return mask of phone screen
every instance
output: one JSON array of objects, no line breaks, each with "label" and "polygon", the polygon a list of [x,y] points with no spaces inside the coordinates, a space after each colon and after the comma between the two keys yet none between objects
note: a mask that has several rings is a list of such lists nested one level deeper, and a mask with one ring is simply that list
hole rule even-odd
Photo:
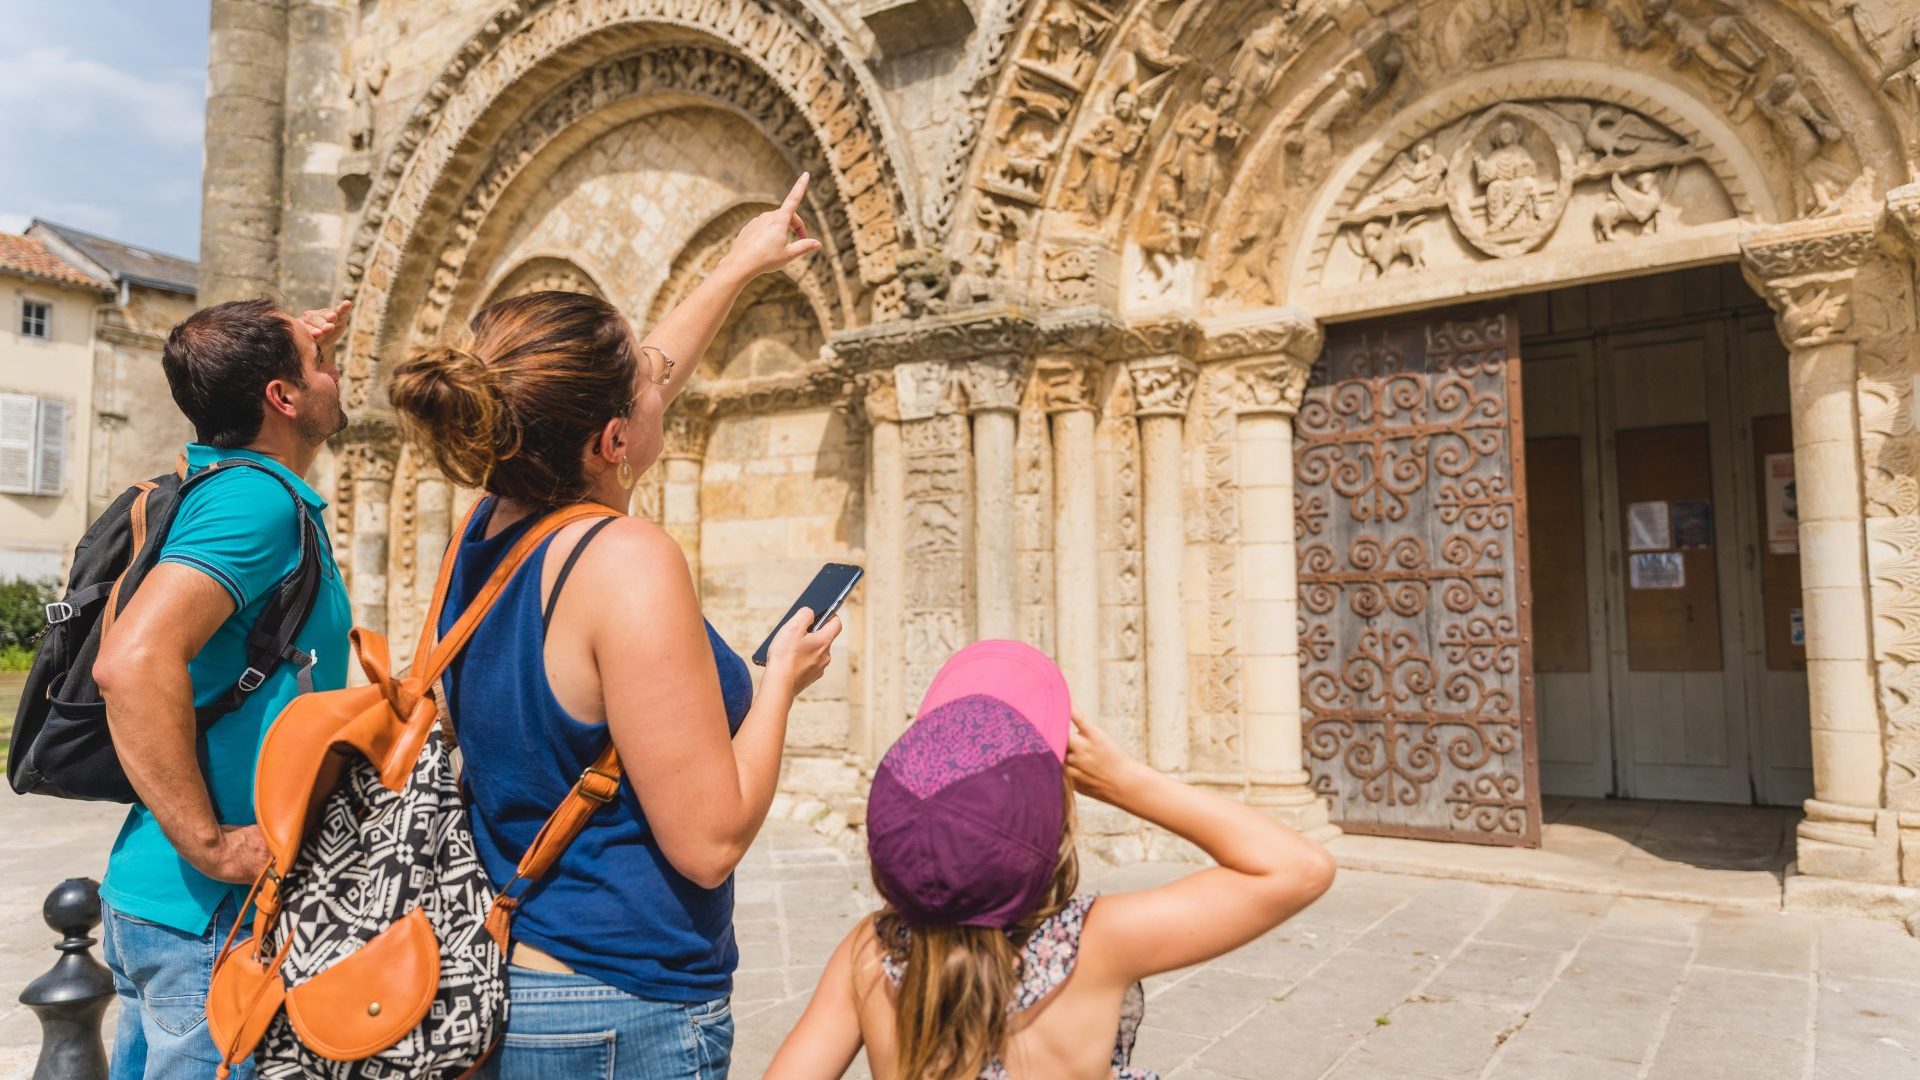
[{"label": "phone screen", "polygon": [[864,572],[861,567],[847,564],[827,563],[819,572],[775,626],[752,656],[752,662],[759,667],[766,664],[771,643],[782,627],[804,606],[815,613],[814,623],[810,630],[815,629],[838,610]]}]

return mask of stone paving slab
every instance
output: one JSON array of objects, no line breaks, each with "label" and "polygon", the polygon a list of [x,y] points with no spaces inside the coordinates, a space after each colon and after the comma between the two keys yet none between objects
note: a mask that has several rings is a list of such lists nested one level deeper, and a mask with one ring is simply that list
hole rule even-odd
[{"label": "stone paving slab", "polygon": [[[1135,1061],[1175,1080],[1905,1080],[1920,1076],[1920,944],[1892,923],[1345,869],[1326,898],[1292,922],[1229,957],[1153,980]],[[738,873],[737,930],[743,960],[736,987],[736,1078],[756,1078],[803,1007],[828,953],[873,902],[864,863],[804,825],[771,822]],[[38,908],[48,888],[65,876],[97,875],[120,817],[120,809],[8,797],[0,802],[0,955],[0,988],[8,1002],[55,957]],[[39,1036],[31,1015],[14,1005],[0,1010],[0,1077],[28,1076]],[[1188,872],[1191,867],[1148,864],[1123,868],[1085,867],[1088,888],[1106,892],[1151,886]],[[863,1061],[847,1075],[869,1080]]]}]

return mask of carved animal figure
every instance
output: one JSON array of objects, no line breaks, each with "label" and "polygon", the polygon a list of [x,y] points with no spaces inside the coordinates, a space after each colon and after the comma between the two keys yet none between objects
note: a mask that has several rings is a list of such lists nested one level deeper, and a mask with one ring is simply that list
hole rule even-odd
[{"label": "carved animal figure", "polygon": [[954,267],[951,259],[939,252],[929,248],[914,248],[902,252],[897,261],[897,273],[904,287],[902,305],[908,318],[916,318],[945,311]]},{"label": "carved animal figure", "polygon": [[1584,132],[1587,145],[1603,159],[1631,154],[1647,143],[1662,143],[1668,141],[1661,132],[1639,116],[1614,105],[1602,105],[1593,110]]},{"label": "carved animal figure", "polygon": [[1614,241],[1617,227],[1628,221],[1638,223],[1642,236],[1659,232],[1661,214],[1668,208],[1666,201],[1674,171],[1668,168],[1664,182],[1651,171],[1639,173],[1628,183],[1619,172],[1610,177],[1611,191],[1606,202],[1595,212],[1593,227],[1597,239],[1603,242]]},{"label": "carved animal figure", "polygon": [[1795,182],[1801,193],[1802,212],[1810,214],[1832,213],[1846,194],[1858,173],[1826,154],[1829,147],[1844,141],[1841,128],[1812,102],[1800,86],[1798,75],[1782,71],[1753,99],[1761,112],[1772,124],[1787,149]]},{"label": "carved animal figure", "polygon": [[1412,229],[1426,219],[1426,214],[1415,214],[1404,220],[1395,214],[1388,222],[1369,221],[1356,233],[1348,233],[1349,244],[1356,254],[1362,256],[1361,280],[1369,280],[1387,275],[1403,260],[1415,271],[1426,269],[1423,252],[1424,245],[1421,238],[1409,235]]}]

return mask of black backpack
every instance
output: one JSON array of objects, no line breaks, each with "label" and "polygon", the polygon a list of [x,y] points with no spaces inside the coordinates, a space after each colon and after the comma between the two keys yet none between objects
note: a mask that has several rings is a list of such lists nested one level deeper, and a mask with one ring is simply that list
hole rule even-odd
[{"label": "black backpack", "polygon": [[47,606],[48,630],[39,645],[18,706],[8,758],[8,780],[14,791],[66,798],[132,803],[137,797],[114,751],[101,695],[91,672],[104,634],[158,561],[177,510],[189,492],[224,468],[249,467],[274,477],[294,500],[301,525],[301,553],[298,567],[274,589],[246,641],[247,667],[219,700],[195,710],[200,731],[239,707],[283,659],[300,665],[300,690],[309,690],[312,658],[291,645],[315,604],[322,572],[319,532],[297,491],[282,477],[259,462],[227,458],[186,478],[184,461],[176,471],[132,486],[88,528],[74,551],[65,598]]}]

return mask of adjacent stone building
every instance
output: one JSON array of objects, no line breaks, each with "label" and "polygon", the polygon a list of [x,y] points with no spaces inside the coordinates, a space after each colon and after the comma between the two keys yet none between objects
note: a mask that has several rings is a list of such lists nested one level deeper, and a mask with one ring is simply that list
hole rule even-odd
[{"label": "adjacent stone building", "polygon": [[[354,425],[324,467],[358,621],[412,635],[462,496],[398,444],[383,389],[394,359],[494,298],[540,287],[595,291],[644,321],[664,312],[803,168],[822,253],[746,296],[670,420],[667,452],[638,497],[688,548],[711,616],[736,645],[751,646],[821,559],[866,564],[840,664],[795,719],[786,783],[857,821],[862,779],[948,651],[977,636],[1022,636],[1058,656],[1079,702],[1154,763],[1312,827],[1516,845],[1537,842],[1541,792],[1803,805],[1795,896],[1911,905],[1920,886],[1920,499],[1915,264],[1920,252],[1920,15],[1904,0],[877,0],[215,0],[207,139],[203,301],[272,290],[305,307],[344,294],[357,303],[345,352]],[[1159,842],[1098,816],[1088,830],[1120,857]]]}]

